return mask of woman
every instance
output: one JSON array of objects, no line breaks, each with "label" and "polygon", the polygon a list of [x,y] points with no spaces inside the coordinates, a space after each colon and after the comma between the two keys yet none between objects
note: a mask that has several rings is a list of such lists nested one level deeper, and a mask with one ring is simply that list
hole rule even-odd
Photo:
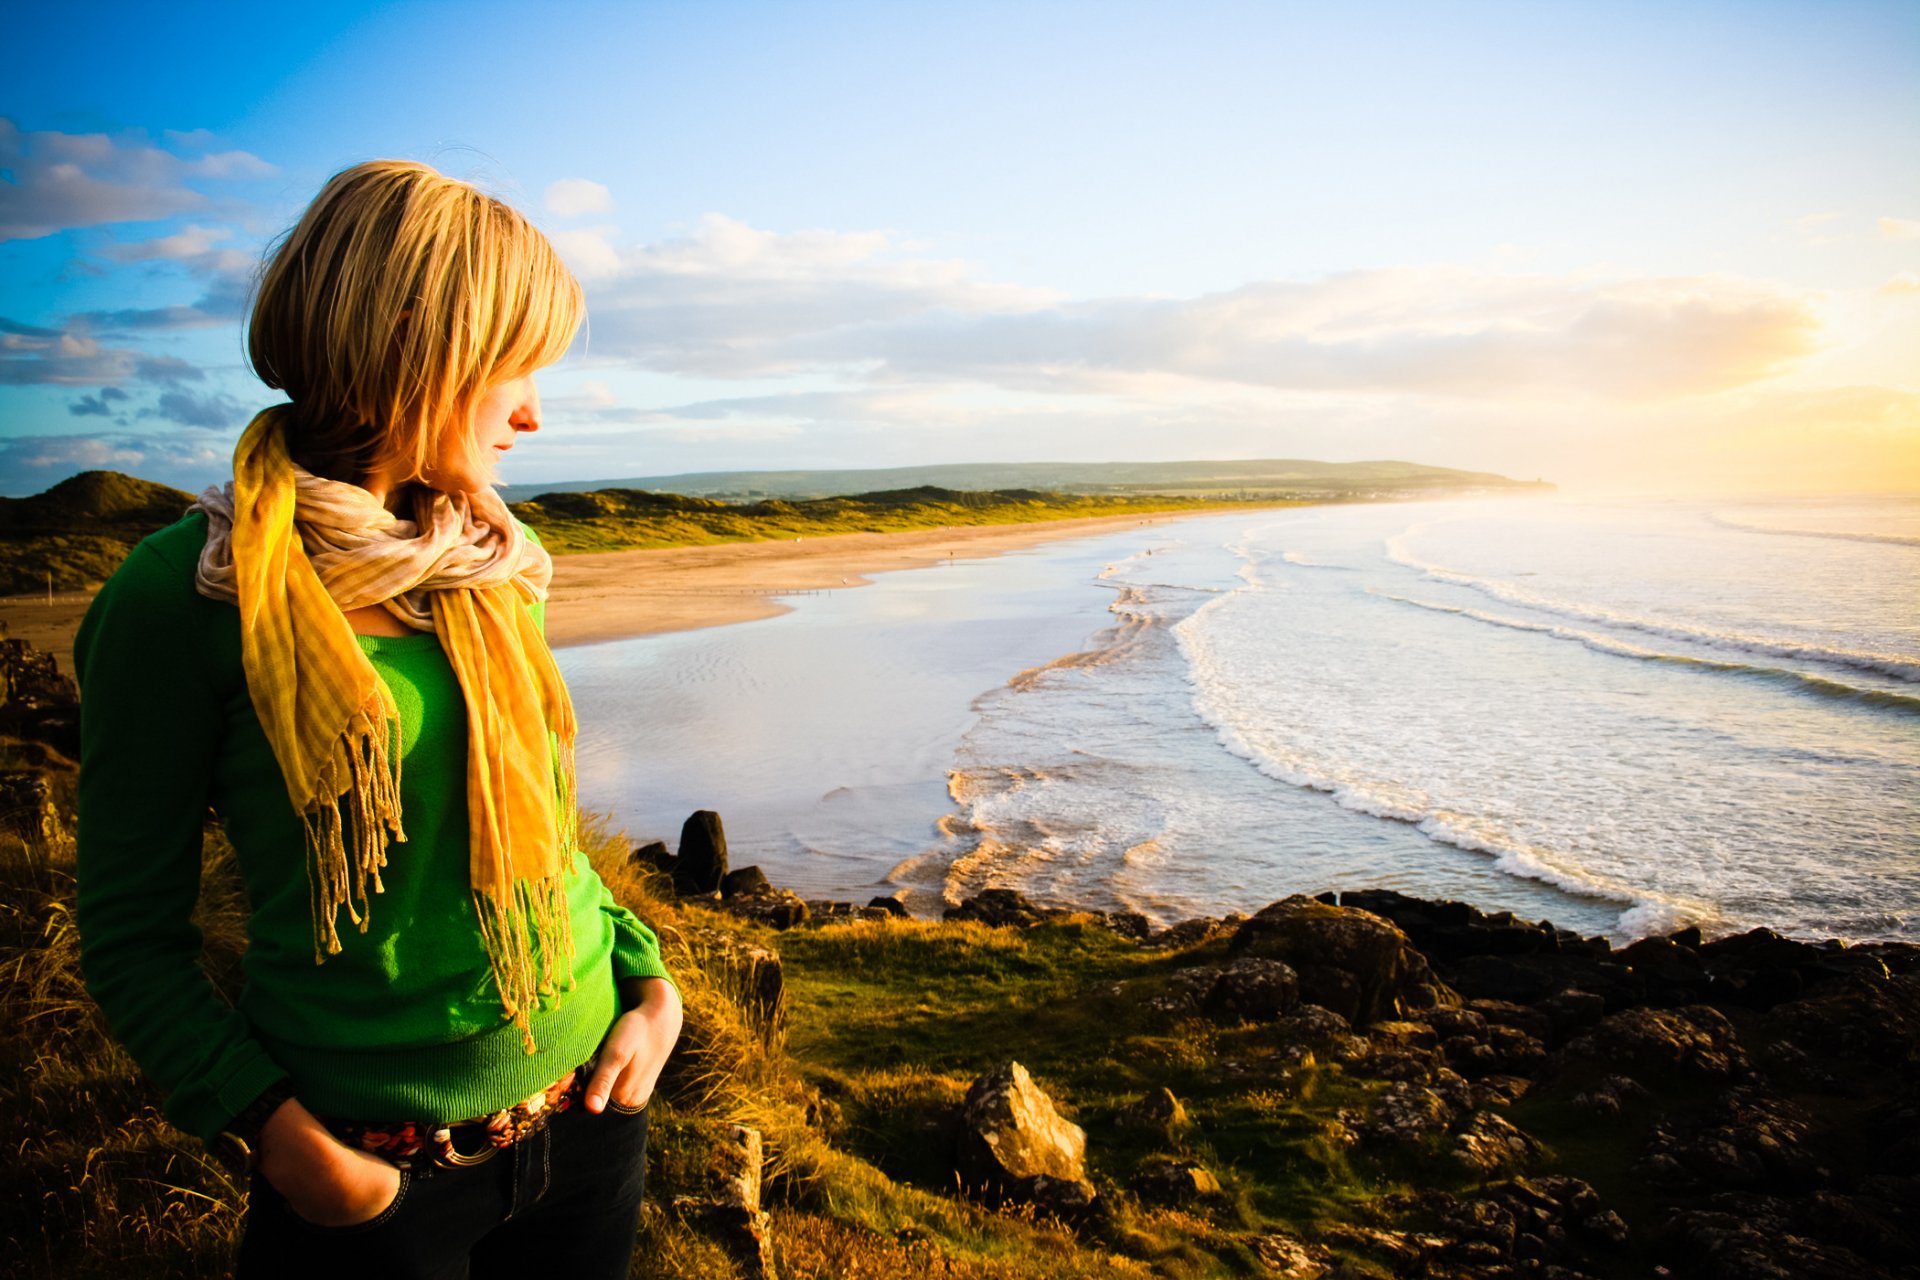
[{"label": "woman", "polygon": [[[253,306],[248,346],[255,371],[292,401],[259,414],[240,438],[232,483],[207,490],[183,520],[144,541],[96,597],[75,643],[83,695],[78,904],[84,974],[114,1033],[164,1093],[169,1120],[244,1161],[252,1177],[240,1274],[358,1276],[626,1275],[643,1186],[647,1099],[680,1028],[681,1008],[651,932],[611,897],[576,846],[572,707],[542,633],[551,560],[490,488],[497,458],[541,424],[534,372],[565,352],[584,315],[580,289],[544,238],[508,206],[418,164],[373,161],[336,175],[270,257]],[[222,817],[250,902],[244,990],[229,1008],[203,977],[194,911],[207,807]]]}]

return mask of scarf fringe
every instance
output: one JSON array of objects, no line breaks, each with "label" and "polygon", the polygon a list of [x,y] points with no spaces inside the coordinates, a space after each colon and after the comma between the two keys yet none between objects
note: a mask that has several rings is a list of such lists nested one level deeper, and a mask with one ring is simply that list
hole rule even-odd
[{"label": "scarf fringe", "polygon": [[400,800],[401,769],[399,753],[392,749],[397,732],[397,712],[384,685],[377,683],[367,702],[352,716],[316,782],[316,796],[332,796],[301,815],[307,836],[307,867],[312,907],[316,965],[342,950],[337,931],[337,915],[342,906],[363,935],[369,926],[368,893],[384,893],[379,870],[387,865],[386,848],[391,841],[405,841]]},{"label": "scarf fringe", "polygon": [[503,1007],[503,1017],[522,1031],[526,1053],[538,1050],[530,1026],[530,1015],[540,997],[573,988],[571,922],[564,875],[517,881],[507,899],[478,892],[474,894],[478,922]]}]

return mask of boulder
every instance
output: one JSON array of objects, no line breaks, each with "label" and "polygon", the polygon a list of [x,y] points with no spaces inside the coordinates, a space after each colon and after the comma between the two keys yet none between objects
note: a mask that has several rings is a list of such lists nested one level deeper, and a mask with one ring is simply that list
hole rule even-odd
[{"label": "boulder", "polygon": [[774,892],[774,887],[757,864],[730,870],[721,877],[719,888],[723,899],[760,894],[770,894]]},{"label": "boulder", "polygon": [[1299,1002],[1299,983],[1294,970],[1280,961],[1258,958],[1241,958],[1221,969],[1204,998],[1203,1005],[1210,1012],[1224,1013],[1245,1021],[1266,1021],[1291,1011]]},{"label": "boulder", "polygon": [[40,743],[77,762],[79,755],[79,712],[77,687],[71,679],[60,673],[53,655],[17,638],[0,639],[0,734]]},{"label": "boulder", "polygon": [[752,1014],[766,1033],[770,1034],[784,1016],[784,971],[781,958],[775,950],[746,942],[718,928],[690,924],[682,926],[682,935],[701,967]]},{"label": "boulder", "polygon": [[747,894],[723,899],[721,905],[728,913],[763,924],[775,929],[787,929],[806,922],[810,917],[808,904],[791,891],[770,889],[763,892]]},{"label": "boulder", "polygon": [[1449,1156],[1455,1163],[1474,1173],[1484,1176],[1499,1172],[1509,1172],[1529,1166],[1544,1156],[1544,1149],[1538,1141],[1497,1114],[1478,1111],[1455,1133]]},{"label": "boulder", "polygon": [[665,842],[656,840],[633,848],[630,857],[630,861],[671,876],[673,870],[675,859]]},{"label": "boulder", "polygon": [[1125,1126],[1141,1129],[1169,1138],[1190,1123],[1183,1105],[1169,1089],[1161,1087],[1148,1092],[1141,1098],[1121,1109],[1116,1119]]},{"label": "boulder", "polygon": [[1399,927],[1369,912],[1334,906],[1298,894],[1262,909],[1238,928],[1229,946],[1234,955],[1283,961],[1297,972],[1301,999],[1324,1006],[1359,1027],[1381,1019],[1400,1018],[1416,1010],[1460,1003],[1458,996],[1435,977],[1422,957]]},{"label": "boulder", "polygon": [[1285,1233],[1269,1232],[1246,1238],[1245,1242],[1265,1270],[1263,1274],[1271,1280],[1318,1280],[1330,1274],[1334,1261],[1333,1256],[1327,1248]]},{"label": "boulder", "polygon": [[677,1215],[724,1247],[750,1280],[775,1280],[769,1216],[762,1208],[763,1144],[759,1131],[742,1126],[729,1124],[702,1172],[702,1194],[676,1196],[672,1204]]},{"label": "boulder", "polygon": [[673,867],[675,890],[682,896],[704,896],[717,892],[728,869],[726,840],[720,814],[710,810],[699,810],[692,814],[683,825],[678,854]]},{"label": "boulder", "polygon": [[1161,1160],[1149,1165],[1133,1178],[1131,1185],[1138,1196],[1150,1206],[1188,1204],[1195,1200],[1221,1194],[1221,1186],[1215,1175],[1201,1164],[1183,1160]]},{"label": "boulder", "polygon": [[1222,922],[1215,919],[1202,917],[1180,921],[1161,930],[1152,932],[1144,939],[1145,945],[1154,948],[1181,948],[1199,945],[1222,933]]},{"label": "boulder", "polygon": [[993,1200],[1027,1200],[1057,1210],[1091,1203],[1095,1195],[1085,1173],[1085,1132],[1059,1114],[1053,1102],[1018,1061],[1009,1061],[980,1076],[971,1086],[961,1107],[956,1164],[963,1184]]},{"label": "boulder", "polygon": [[904,903],[897,898],[889,896],[875,896],[870,900],[868,907],[873,910],[879,911],[888,916],[899,918],[909,918],[909,913]]},{"label": "boulder", "polygon": [[1363,1056],[1369,1051],[1368,1042],[1355,1034],[1345,1018],[1318,1004],[1303,1003],[1271,1025],[1282,1046],[1307,1052],[1331,1062],[1351,1062]]},{"label": "boulder", "polygon": [[36,770],[11,770],[0,773],[0,831],[6,831],[31,844],[43,844],[57,838],[63,827],[54,800],[52,786],[44,773]]},{"label": "boulder", "polygon": [[1698,1005],[1669,1010],[1638,1008],[1612,1014],[1561,1050],[1561,1062],[1588,1061],[1614,1072],[1630,1074],[1638,1078],[1675,1076],[1689,1080],[1711,1082],[1735,1079],[1748,1073],[1749,1062],[1731,1023],[1717,1009]]},{"label": "boulder", "polygon": [[942,915],[949,920],[970,920],[993,926],[1012,927],[1028,927],[1061,912],[1037,906],[1016,890],[1004,888],[988,888],[956,905],[946,909]]}]

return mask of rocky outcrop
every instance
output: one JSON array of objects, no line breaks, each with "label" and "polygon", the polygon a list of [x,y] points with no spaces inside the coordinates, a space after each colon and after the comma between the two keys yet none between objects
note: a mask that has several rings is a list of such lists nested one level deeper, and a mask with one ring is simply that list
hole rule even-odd
[{"label": "rocky outcrop", "polygon": [[1085,1170],[1086,1132],[1059,1114],[1051,1098],[1035,1083],[1023,1065],[1009,1061],[975,1079],[961,1108],[956,1161],[962,1184],[991,1201],[1024,1201],[1064,1215],[1086,1210],[1096,1197]]},{"label": "rocky outcrop", "polygon": [[79,718],[78,691],[73,681],[59,671],[54,656],[18,638],[0,639],[0,735],[46,745],[73,762],[79,759]]},{"label": "rocky outcrop", "polygon": [[720,814],[710,810],[699,810],[690,815],[683,825],[678,853],[671,869],[676,892],[684,896],[710,895],[718,891],[728,870],[726,840]]},{"label": "rocky outcrop", "polygon": [[761,1206],[763,1147],[760,1132],[743,1126],[729,1125],[723,1141],[712,1151],[701,1195],[677,1195],[672,1202],[675,1215],[713,1239],[725,1249],[748,1280],[776,1280],[769,1216]]},{"label": "rocky outcrop", "polygon": [[1396,925],[1378,915],[1296,895],[1262,909],[1238,928],[1228,948],[1234,955],[1280,960],[1298,972],[1300,999],[1331,1009],[1357,1026],[1434,1007],[1457,1005],[1460,998],[1434,975],[1423,957]]}]

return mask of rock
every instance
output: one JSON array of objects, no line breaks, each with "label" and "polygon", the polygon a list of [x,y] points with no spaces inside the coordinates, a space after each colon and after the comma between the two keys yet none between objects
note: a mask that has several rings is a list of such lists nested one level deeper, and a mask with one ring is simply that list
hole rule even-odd
[{"label": "rock", "polygon": [[1125,1126],[1146,1130],[1168,1137],[1187,1127],[1189,1120],[1184,1107],[1169,1089],[1161,1087],[1149,1092],[1140,1099],[1122,1109],[1116,1118]]},{"label": "rock", "polygon": [[1492,1106],[1508,1106],[1525,1096],[1532,1088],[1532,1081],[1524,1077],[1501,1074],[1495,1074],[1475,1081],[1472,1087],[1473,1106],[1477,1109]]},{"label": "rock", "polygon": [[1150,1165],[1134,1178],[1131,1185],[1142,1200],[1152,1205],[1187,1204],[1197,1199],[1221,1194],[1221,1186],[1214,1174],[1203,1166],[1189,1161],[1165,1160]]},{"label": "rock", "polygon": [[949,920],[971,920],[997,927],[1028,927],[1042,920],[1063,913],[1037,906],[1016,890],[1001,888],[988,888],[957,905],[946,909],[942,915]]},{"label": "rock", "polygon": [[719,888],[723,899],[760,894],[771,894],[775,890],[757,864],[728,871],[720,880]]},{"label": "rock", "polygon": [[763,924],[775,929],[787,929],[806,922],[810,916],[808,904],[791,891],[772,889],[765,892],[749,894],[723,899],[721,905],[728,913]]},{"label": "rock", "polygon": [[1328,1275],[1333,1261],[1332,1253],[1323,1246],[1306,1242],[1294,1236],[1277,1232],[1269,1232],[1247,1238],[1246,1243],[1271,1280],[1319,1280]]},{"label": "rock", "polygon": [[1148,988],[1149,992],[1145,1000],[1146,1007],[1157,1012],[1173,1014],[1189,1014],[1198,1012],[1217,981],[1217,970],[1207,967],[1198,966],[1191,968],[1176,970],[1157,988]]},{"label": "rock", "polygon": [[728,869],[726,840],[720,816],[712,810],[699,810],[692,814],[683,825],[678,855],[673,870],[675,889],[682,896],[701,896],[717,892]]},{"label": "rock", "polygon": [[1301,999],[1329,1008],[1359,1027],[1384,1018],[1399,1018],[1415,1010],[1460,1003],[1458,997],[1433,975],[1426,962],[1399,927],[1369,912],[1334,906],[1298,895],[1267,906],[1238,928],[1229,946],[1234,955],[1280,960],[1296,970]]},{"label": "rock", "polygon": [[36,770],[0,771],[0,830],[12,833],[28,844],[42,844],[55,840],[63,828],[54,800],[52,786],[44,773]]},{"label": "rock", "polygon": [[1809,1114],[1790,1100],[1750,1086],[1729,1091],[1703,1115],[1689,1119],[1669,1117],[1656,1131],[1638,1167],[1647,1176],[1671,1186],[1704,1186],[1716,1189],[1748,1188],[1766,1191],[1805,1191],[1826,1184],[1831,1176],[1807,1142],[1815,1124]]},{"label": "rock", "polygon": [[1194,918],[1175,923],[1163,930],[1150,933],[1145,940],[1145,945],[1155,948],[1180,948],[1200,945],[1222,932],[1222,922],[1211,918]]},{"label": "rock", "polygon": [[1454,1144],[1448,1155],[1453,1161],[1473,1172],[1484,1175],[1527,1167],[1544,1156],[1544,1149],[1539,1142],[1503,1118],[1493,1113],[1481,1112],[1475,1114],[1454,1136]]},{"label": "rock", "polygon": [[876,896],[869,901],[868,908],[882,912],[888,916],[899,918],[909,918],[909,913],[905,905],[899,899],[888,896]]},{"label": "rock", "polygon": [[79,760],[79,711],[77,687],[71,679],[60,673],[53,654],[36,649],[23,639],[0,639],[0,734],[39,743],[54,749],[70,761]]},{"label": "rock", "polygon": [[1424,1085],[1407,1082],[1397,1082],[1388,1086],[1375,1100],[1364,1130],[1368,1139],[1389,1144],[1410,1145],[1449,1129],[1457,1117],[1459,1109],[1438,1091]]},{"label": "rock", "polygon": [[762,1280],[775,1280],[768,1214],[762,1210],[763,1144],[758,1130],[730,1124],[704,1172],[707,1195],[675,1197],[674,1210],[683,1219],[722,1245],[741,1267],[744,1275]]},{"label": "rock", "polygon": [[664,842],[655,840],[634,848],[630,855],[630,861],[671,876],[676,860]]},{"label": "rock", "polygon": [[770,1217],[766,1212],[676,1196],[674,1207],[676,1215],[723,1247],[739,1268],[739,1274],[750,1280],[777,1280],[770,1230]]},{"label": "rock", "polygon": [[1606,1000],[1598,994],[1569,987],[1542,1001],[1535,1007],[1548,1018],[1551,1035],[1541,1038],[1551,1045],[1557,1045],[1581,1031],[1597,1023],[1605,1016],[1607,1009]]},{"label": "rock", "polygon": [[1092,1202],[1094,1192],[1085,1175],[1085,1132],[1059,1115],[1051,1098],[1036,1085],[1023,1065],[1011,1060],[974,1080],[961,1109],[957,1162],[963,1183],[991,1198],[1028,1200],[1052,1208]]},{"label": "rock", "polygon": [[1577,1094],[1571,1100],[1574,1105],[1603,1117],[1617,1116],[1632,1106],[1651,1100],[1653,1096],[1650,1091],[1630,1077],[1609,1074],[1590,1089]]},{"label": "rock", "polygon": [[758,1019],[763,1034],[770,1035],[784,1015],[784,970],[780,956],[774,950],[746,942],[718,928],[689,924],[682,927],[682,934],[699,964]]},{"label": "rock", "polygon": [[1231,962],[1220,971],[1204,998],[1203,1005],[1209,1011],[1225,1013],[1247,1021],[1265,1021],[1291,1011],[1299,1001],[1298,979],[1293,969],[1279,961],[1255,958],[1245,958]]},{"label": "rock", "polygon": [[1785,1004],[1773,1010],[1776,1035],[1810,1052],[1872,1066],[1920,1060],[1920,973],[1907,973],[1883,979],[1855,976],[1834,984],[1821,993]]},{"label": "rock", "polygon": [[1615,953],[1614,958],[1628,967],[1640,981],[1650,1002],[1661,1005],[1695,1004],[1707,998],[1714,981],[1696,949],[1699,934],[1696,930],[1691,933],[1693,946],[1672,938],[1646,937]]},{"label": "rock", "polygon": [[1562,1049],[1562,1061],[1583,1059],[1645,1079],[1669,1075],[1697,1081],[1723,1081],[1746,1075],[1750,1064],[1731,1023],[1717,1009],[1697,1005],[1668,1010],[1637,1008],[1613,1014]]},{"label": "rock", "polygon": [[1511,1028],[1544,1042],[1553,1036],[1553,1026],[1550,1017],[1543,1011],[1513,1002],[1494,999],[1479,998],[1469,1001],[1467,1007],[1485,1019],[1490,1031],[1494,1028]]},{"label": "rock", "polygon": [[1346,1019],[1319,1004],[1304,1003],[1272,1024],[1276,1035],[1282,1045],[1310,1052],[1330,1062],[1352,1062],[1366,1055],[1370,1048],[1367,1041],[1355,1035]]}]

